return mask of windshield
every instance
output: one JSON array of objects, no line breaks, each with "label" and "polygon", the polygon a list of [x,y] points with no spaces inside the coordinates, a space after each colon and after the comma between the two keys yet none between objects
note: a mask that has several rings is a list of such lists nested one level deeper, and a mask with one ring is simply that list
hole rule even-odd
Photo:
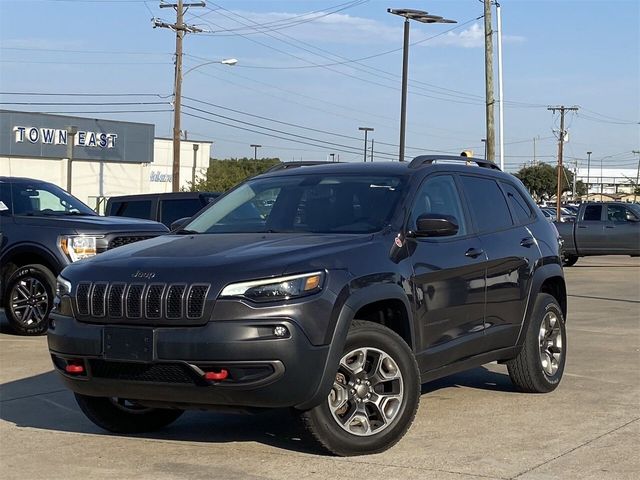
[{"label": "windshield", "polygon": [[259,179],[247,182],[226,195],[184,227],[185,231],[197,233],[277,233],[290,232],[313,233],[370,233],[382,229],[387,223],[399,199],[403,185],[399,177],[342,175],[314,175],[310,174]]},{"label": "windshield", "polygon": [[14,215],[50,215],[54,216],[63,215],[95,215],[95,212],[79,200],[72,196],[54,184],[44,183],[13,183],[11,186],[13,209]]}]

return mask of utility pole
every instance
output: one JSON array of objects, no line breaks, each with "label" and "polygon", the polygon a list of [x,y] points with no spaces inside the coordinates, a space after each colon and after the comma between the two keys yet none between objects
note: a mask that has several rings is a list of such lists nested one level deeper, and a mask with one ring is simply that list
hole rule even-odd
[{"label": "utility pole", "polygon": [[554,113],[559,110],[560,114],[560,129],[558,139],[558,161],[557,184],[556,219],[559,223],[561,220],[561,209],[562,179],[564,174],[563,163],[563,146],[566,133],[564,126],[565,114],[566,111],[578,111],[578,106],[569,107],[561,106],[548,107],[548,109]]},{"label": "utility pole", "polygon": [[487,153],[486,158],[488,161],[495,162],[495,147],[494,96],[493,71],[493,41],[492,16],[491,8],[492,0],[484,0],[484,22],[485,44],[485,76],[486,98],[486,147]]},{"label": "utility pole", "polygon": [[370,158],[370,162],[372,162],[373,164],[374,158],[374,139],[371,140]]},{"label": "utility pole", "polygon": [[262,147],[262,145],[256,144],[251,144],[250,147],[254,148],[254,160],[257,160],[257,149]]},{"label": "utility pole", "polygon": [[367,160],[367,136],[368,132],[373,132],[375,128],[367,127],[359,127],[359,130],[364,132],[364,144],[363,157],[365,164]]},{"label": "utility pole", "polygon": [[181,0],[178,0],[176,4],[160,3],[159,8],[174,8],[176,11],[176,23],[169,24],[153,18],[153,24],[154,28],[158,27],[172,29],[176,34],[175,61],[174,88],[174,114],[173,137],[173,154],[172,177],[172,191],[177,192],[180,187],[180,122],[182,79],[183,39],[185,34],[201,32],[202,30],[194,26],[184,24],[184,15],[190,7],[206,7],[205,2],[185,3]]},{"label": "utility pole", "polygon": [[331,159],[331,162],[335,162],[335,153],[330,153],[329,155]]},{"label": "utility pole", "polygon": [[533,140],[533,165],[536,165],[537,160],[536,159],[536,137],[534,137]]},{"label": "utility pole", "polygon": [[639,184],[640,178],[640,151],[634,150],[633,149],[632,153],[638,155],[638,167],[637,171],[636,182],[634,188],[634,203],[636,202],[637,194],[638,189],[640,188]]},{"label": "utility pole", "polygon": [[587,176],[587,185],[586,183],[587,191],[587,202],[589,199],[590,177],[590,163],[592,152],[593,151],[588,151],[587,153],[588,157]]}]

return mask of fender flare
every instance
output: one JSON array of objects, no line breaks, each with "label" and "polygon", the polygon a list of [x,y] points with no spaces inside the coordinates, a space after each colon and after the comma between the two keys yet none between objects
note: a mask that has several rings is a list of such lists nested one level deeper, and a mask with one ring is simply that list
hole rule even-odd
[{"label": "fender flare", "polygon": [[407,312],[410,328],[411,341],[413,345],[415,340],[410,303],[404,290],[398,284],[377,284],[350,291],[349,286],[345,286],[339,297],[347,293],[348,297],[340,309],[336,320],[328,330],[334,332],[328,340],[329,347],[327,357],[323,369],[321,379],[315,393],[306,401],[294,407],[300,410],[307,410],[314,407],[326,399],[331,389],[346,340],[349,329],[359,309],[368,304],[385,300],[402,300]]},{"label": "fender flare", "polygon": [[[39,244],[28,242],[22,242],[13,246],[12,246],[0,256],[0,265],[6,265],[14,256],[22,254],[28,254],[37,255],[45,259],[48,265],[49,266],[53,267],[52,274],[56,277],[64,267],[60,262],[53,252]],[[4,298],[4,290],[5,286],[2,278],[0,278],[0,297]]]},{"label": "fender flare", "polygon": [[[541,292],[542,285],[548,279],[557,277],[561,278],[564,284],[564,275],[562,267],[559,263],[549,263],[536,269],[531,284],[530,293],[527,302],[525,313],[517,339],[516,344],[518,346],[522,346],[524,342],[525,334],[531,320],[531,315],[537,295]],[[566,322],[567,311],[566,310],[566,299],[565,297],[564,306],[560,302]]]}]

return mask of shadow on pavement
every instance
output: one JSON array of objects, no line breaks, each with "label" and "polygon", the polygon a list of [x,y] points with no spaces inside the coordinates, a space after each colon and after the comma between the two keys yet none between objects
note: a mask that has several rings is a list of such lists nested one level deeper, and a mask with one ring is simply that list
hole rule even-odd
[{"label": "shadow on pavement", "polygon": [[[306,435],[298,418],[289,409],[277,409],[251,414],[226,413],[199,411],[188,411],[173,424],[159,431],[140,435],[131,435],[131,437],[162,440],[186,441],[208,443],[246,442],[253,441],[280,448],[301,452],[319,454],[324,453]],[[65,388],[54,371],[5,383],[0,386],[0,418],[17,426],[64,432],[117,436],[104,431],[91,423],[81,412],[75,401],[72,393]]]},{"label": "shadow on pavement", "polygon": [[[284,449],[307,453],[320,454],[324,453],[307,435],[295,414],[290,409],[276,409],[252,414],[188,411],[173,424],[163,430],[133,437],[150,439],[210,443],[245,442],[257,442]],[[105,435],[111,435],[92,424],[79,410],[71,393],[62,384],[54,371],[45,373],[5,383],[0,386],[0,418],[17,426],[56,431]],[[449,387],[466,387],[510,392],[514,390],[507,375],[490,371],[483,367],[425,384],[422,389],[423,394]]]},{"label": "shadow on pavement", "polygon": [[480,367],[439,379],[422,385],[422,394],[425,394],[449,387],[464,387],[485,390],[505,392],[517,392],[517,390],[506,373],[494,372],[484,367]]}]

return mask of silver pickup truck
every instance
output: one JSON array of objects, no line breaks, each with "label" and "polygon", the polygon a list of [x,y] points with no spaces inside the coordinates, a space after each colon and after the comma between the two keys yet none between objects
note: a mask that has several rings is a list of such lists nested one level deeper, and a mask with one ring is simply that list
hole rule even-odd
[{"label": "silver pickup truck", "polygon": [[563,242],[563,260],[564,266],[571,266],[575,264],[579,257],[601,255],[623,255],[640,256],[640,205],[611,202],[604,203],[586,203],[581,205],[575,221],[570,223],[560,222],[554,222]]}]

